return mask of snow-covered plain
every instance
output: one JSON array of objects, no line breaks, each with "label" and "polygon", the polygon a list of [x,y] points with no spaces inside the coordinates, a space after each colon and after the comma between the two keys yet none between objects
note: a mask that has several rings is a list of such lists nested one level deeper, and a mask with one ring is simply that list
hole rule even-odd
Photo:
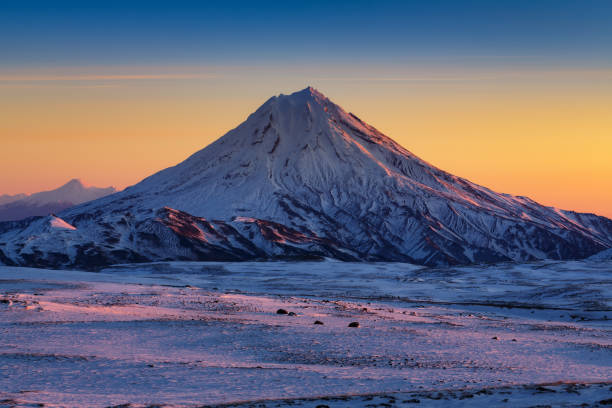
[{"label": "snow-covered plain", "polygon": [[[603,405],[612,399],[612,261],[550,262],[431,269],[407,264],[324,262],[183,263],[179,262],[115,266],[99,273],[0,267],[0,406],[25,406],[39,402],[48,406],[200,406],[204,405],[341,407],[356,406],[560,406]],[[359,328],[347,327],[352,322],[359,322]],[[276,314],[281,307],[289,314]]]}]

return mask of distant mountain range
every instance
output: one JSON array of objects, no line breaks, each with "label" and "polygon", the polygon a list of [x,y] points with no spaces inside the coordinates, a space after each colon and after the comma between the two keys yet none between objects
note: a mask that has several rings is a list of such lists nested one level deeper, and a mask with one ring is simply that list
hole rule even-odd
[{"label": "distant mountain range", "polygon": [[0,196],[0,221],[18,220],[33,216],[43,216],[59,212],[67,208],[111,194],[117,191],[112,187],[105,188],[87,187],[78,179],[73,179],[57,189],[30,194],[4,195]]},{"label": "distant mountain range", "polygon": [[431,266],[545,259],[581,259],[612,247],[612,220],[599,216],[542,206],[529,198],[498,193],[430,165],[352,114],[348,113],[313,88],[308,88],[293,94],[272,97],[238,127],[178,165],[159,172],[123,191],[63,211],[58,218],[47,217],[0,224],[0,262],[29,266],[94,268],[114,263],[175,260],[309,259],[325,257],[359,261],[401,261]]}]

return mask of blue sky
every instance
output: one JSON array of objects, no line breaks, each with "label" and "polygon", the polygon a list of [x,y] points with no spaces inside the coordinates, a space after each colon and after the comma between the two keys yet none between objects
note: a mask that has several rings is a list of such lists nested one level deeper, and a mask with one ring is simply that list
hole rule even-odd
[{"label": "blue sky", "polygon": [[260,64],[270,62],[400,62],[411,59],[462,58],[533,58],[583,65],[608,64],[612,59],[612,1],[577,1],[550,0],[514,1],[355,1],[263,2],[109,1],[24,1],[3,1],[0,5],[0,48],[3,66],[133,65],[140,64]]},{"label": "blue sky", "polygon": [[549,205],[612,215],[612,139],[612,0],[566,0],[280,1],[258,2],[228,1],[55,1],[0,0],[0,193],[32,192],[54,188],[77,176],[94,185],[128,186],[160,169],[177,163],[233,128],[270,96],[313,86],[423,158],[448,171],[503,192],[526,195]]}]

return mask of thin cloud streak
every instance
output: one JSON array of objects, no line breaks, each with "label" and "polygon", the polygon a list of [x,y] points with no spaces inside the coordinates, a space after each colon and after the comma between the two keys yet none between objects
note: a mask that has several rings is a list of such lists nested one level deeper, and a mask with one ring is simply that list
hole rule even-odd
[{"label": "thin cloud streak", "polygon": [[112,81],[135,80],[167,80],[212,79],[216,79],[220,77],[219,75],[207,74],[144,74],[120,75],[96,75],[46,76],[4,76],[0,75],[0,82],[47,82],[94,81]]},{"label": "thin cloud streak", "polygon": [[319,81],[361,81],[366,82],[370,81],[375,82],[438,82],[453,82],[470,81],[491,80],[496,78],[490,77],[476,77],[472,78],[466,77],[465,78],[459,77],[456,78],[452,77],[447,78],[443,77],[438,78],[432,77],[431,78],[427,77],[357,77],[353,78],[341,77],[320,77],[312,79]]},{"label": "thin cloud streak", "polygon": [[369,82],[459,82],[482,81],[489,81],[515,79],[558,79],[571,77],[575,77],[585,79],[597,79],[608,80],[612,79],[612,70],[600,69],[602,70],[532,70],[526,71],[520,70],[504,72],[496,72],[489,75],[469,76],[418,76],[360,77],[316,77],[311,79],[321,81],[337,81],[348,82],[352,81]]}]

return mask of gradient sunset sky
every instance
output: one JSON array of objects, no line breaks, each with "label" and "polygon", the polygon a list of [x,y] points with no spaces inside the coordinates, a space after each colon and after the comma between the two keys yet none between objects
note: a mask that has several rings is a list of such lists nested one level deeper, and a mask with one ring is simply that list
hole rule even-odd
[{"label": "gradient sunset sky", "polygon": [[500,192],[529,196],[542,204],[612,216],[612,1],[517,0],[513,1],[313,1],[303,2],[67,1],[38,2],[25,0],[0,2],[0,195],[52,189],[77,176],[91,185],[126,187],[161,169],[176,164],[236,126],[270,96],[312,86],[427,161],[443,169]]}]

